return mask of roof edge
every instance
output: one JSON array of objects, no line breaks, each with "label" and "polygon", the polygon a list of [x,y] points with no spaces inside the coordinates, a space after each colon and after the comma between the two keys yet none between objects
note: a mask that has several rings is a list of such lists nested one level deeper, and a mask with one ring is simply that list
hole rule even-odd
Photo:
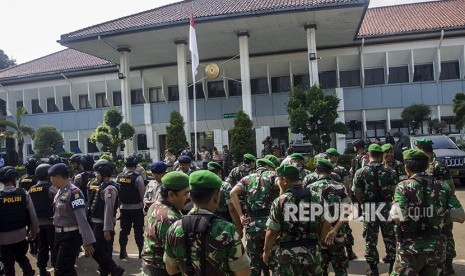
[{"label": "roof edge", "polygon": [[356,38],[357,40],[366,39],[373,39],[386,38],[398,36],[416,35],[421,34],[427,34],[432,33],[443,30],[446,32],[447,31],[456,31],[465,30],[465,25],[460,26],[443,28],[427,29],[426,29],[410,31],[405,32],[401,32],[385,34],[369,35],[361,36],[357,35]]}]

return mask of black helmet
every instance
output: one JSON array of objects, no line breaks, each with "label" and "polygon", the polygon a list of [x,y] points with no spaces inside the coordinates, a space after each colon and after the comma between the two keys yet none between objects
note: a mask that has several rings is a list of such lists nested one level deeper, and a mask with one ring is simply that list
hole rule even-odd
[{"label": "black helmet", "polygon": [[126,167],[136,167],[138,163],[137,160],[137,156],[134,154],[131,155],[125,158],[125,162],[124,163]]},{"label": "black helmet", "polygon": [[114,164],[109,161],[105,159],[100,159],[94,164],[93,169],[100,174],[105,177],[106,176],[110,177],[112,175],[114,168]]},{"label": "black helmet", "polygon": [[366,144],[364,140],[360,139],[355,139],[357,140],[354,140],[352,144],[353,144],[354,147],[361,148],[365,147]]},{"label": "black helmet", "polygon": [[53,165],[60,163],[63,163],[61,158],[58,156],[54,154],[50,156],[48,162],[48,164]]},{"label": "black helmet", "polygon": [[46,163],[38,165],[35,171],[35,175],[38,180],[45,180],[48,176],[48,171],[51,167],[51,165],[49,164],[44,164]]},{"label": "black helmet", "polygon": [[18,177],[18,173],[16,169],[14,167],[10,166],[5,166],[0,168],[0,182],[12,180],[17,177]]},{"label": "black helmet", "polygon": [[93,169],[94,162],[94,158],[90,155],[83,155],[81,156],[80,157],[80,162],[82,165],[84,170],[87,171],[92,171]]},{"label": "black helmet", "polygon": [[74,154],[70,157],[69,161],[72,163],[74,162],[77,163],[81,163],[81,155],[79,154]]},{"label": "black helmet", "polygon": [[26,170],[29,175],[33,175],[35,172],[36,167],[38,166],[38,163],[36,159],[34,158],[28,158],[25,163],[24,165],[25,165]]}]

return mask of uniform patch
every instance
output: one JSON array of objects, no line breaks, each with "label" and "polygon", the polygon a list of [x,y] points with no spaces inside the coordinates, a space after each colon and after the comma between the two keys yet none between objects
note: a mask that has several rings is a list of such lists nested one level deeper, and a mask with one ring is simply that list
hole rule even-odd
[{"label": "uniform patch", "polygon": [[69,198],[73,199],[71,200],[71,204],[72,208],[74,210],[81,208],[83,208],[85,207],[85,203],[84,198],[80,192],[78,191],[80,190],[76,190],[72,192],[73,196]]},{"label": "uniform patch", "polygon": [[111,189],[108,189],[107,192],[107,197],[110,198],[112,197]]}]

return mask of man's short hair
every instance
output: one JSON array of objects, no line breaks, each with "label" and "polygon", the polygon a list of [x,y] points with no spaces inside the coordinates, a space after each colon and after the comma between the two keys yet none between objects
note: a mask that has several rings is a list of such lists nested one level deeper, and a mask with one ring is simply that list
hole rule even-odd
[{"label": "man's short hair", "polygon": [[429,161],[426,159],[410,159],[408,160],[404,160],[404,163],[408,170],[414,173],[418,173],[426,171],[426,170],[429,166]]},{"label": "man's short hair", "polygon": [[218,193],[219,193],[220,189],[202,188],[196,188],[190,190],[190,197],[193,203],[197,205],[201,205],[208,204],[213,197],[214,196]]}]

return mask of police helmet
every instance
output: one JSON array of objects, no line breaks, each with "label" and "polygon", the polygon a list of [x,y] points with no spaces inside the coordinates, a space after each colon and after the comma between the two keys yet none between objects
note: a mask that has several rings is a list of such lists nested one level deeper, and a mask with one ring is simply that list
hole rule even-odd
[{"label": "police helmet", "polygon": [[100,159],[94,164],[93,169],[100,174],[105,177],[106,176],[110,177],[112,175],[114,168],[114,164],[109,161],[105,159]]},{"label": "police helmet", "polygon": [[48,171],[51,167],[51,165],[49,164],[39,164],[35,170],[35,175],[38,180],[46,180],[46,179],[48,176]]},{"label": "police helmet", "polygon": [[33,175],[35,172],[35,170],[38,165],[38,163],[36,159],[34,158],[28,158],[25,163],[25,167],[28,174]]},{"label": "police helmet", "polygon": [[72,163],[81,163],[81,155],[79,154],[74,154],[70,157],[69,161]]},{"label": "police helmet", "polygon": [[53,165],[60,163],[62,163],[62,159],[58,156],[54,154],[50,156],[48,160],[48,164]]},{"label": "police helmet", "polygon": [[93,157],[90,155],[82,155],[84,156],[80,156],[80,163],[82,164],[83,168],[85,171],[89,171],[93,170],[93,166],[95,162]]},{"label": "police helmet", "polygon": [[18,177],[18,173],[16,169],[14,167],[10,166],[5,166],[0,168],[0,182],[4,182],[4,183],[8,181],[13,180]]},{"label": "police helmet", "polygon": [[136,167],[138,163],[137,160],[137,156],[134,154],[133,154],[129,156],[125,158],[125,159],[124,163],[126,167]]}]

